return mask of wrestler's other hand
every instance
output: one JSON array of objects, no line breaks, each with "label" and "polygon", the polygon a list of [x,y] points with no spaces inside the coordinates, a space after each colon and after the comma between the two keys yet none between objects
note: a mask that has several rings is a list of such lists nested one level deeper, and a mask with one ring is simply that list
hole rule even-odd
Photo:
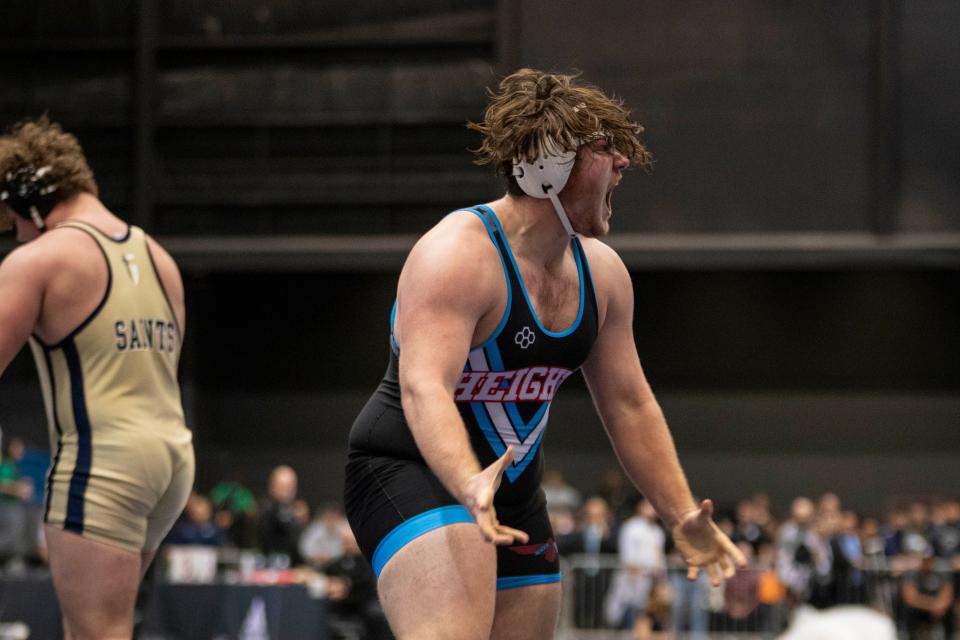
[{"label": "wrestler's other hand", "polygon": [[688,565],[688,579],[695,580],[701,568],[705,568],[714,586],[719,586],[723,580],[731,578],[735,573],[737,567],[745,567],[746,560],[740,551],[712,520],[713,508],[712,501],[708,499],[702,501],[698,508],[684,513],[671,531],[677,548]]},{"label": "wrestler's other hand", "polygon": [[504,454],[489,466],[467,480],[461,493],[460,500],[475,519],[485,540],[498,545],[512,544],[516,541],[528,543],[528,535],[523,532],[503,525],[498,522],[493,504],[494,496],[500,485],[503,473],[513,458],[513,447],[508,447]]}]

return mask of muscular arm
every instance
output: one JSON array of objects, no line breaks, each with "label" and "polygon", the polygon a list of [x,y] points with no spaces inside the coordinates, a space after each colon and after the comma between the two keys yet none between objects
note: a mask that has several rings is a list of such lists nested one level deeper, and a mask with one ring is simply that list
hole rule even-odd
[{"label": "muscular arm", "polygon": [[24,246],[12,252],[0,265],[0,376],[22,347],[34,329],[40,316],[43,302],[44,286],[42,265],[37,264],[35,253],[31,247]]},{"label": "muscular arm", "polygon": [[601,272],[604,279],[607,304],[603,324],[589,358],[583,367],[583,372],[598,412],[622,466],[637,487],[651,502],[662,518],[673,528],[683,514],[698,509],[679,463],[673,440],[662,412],[644,375],[635,346],[633,332],[633,290],[629,274],[619,258],[604,249]]},{"label": "muscular arm", "polygon": [[745,557],[711,519],[713,508],[712,502],[706,499],[698,505],[694,500],[679,462],[673,441],[662,412],[646,380],[639,362],[632,331],[633,309],[633,290],[627,269],[613,251],[601,245],[595,270],[604,286],[602,298],[606,303],[598,338],[582,370],[603,423],[624,469],[670,527],[677,547],[688,564],[688,578],[695,579],[701,567],[706,568],[713,584],[720,585],[721,576],[733,577],[736,565],[745,566]]},{"label": "muscular arm", "polygon": [[470,281],[476,270],[475,260],[458,258],[457,245],[461,244],[453,234],[432,233],[425,237],[412,251],[400,277],[395,329],[401,346],[399,372],[403,409],[419,449],[430,467],[454,497],[461,501],[461,491],[467,479],[480,471],[481,467],[470,445],[465,427],[453,400],[454,387],[466,361],[476,324],[490,304],[483,290]]},{"label": "muscular arm", "polygon": [[479,321],[497,307],[498,293],[495,277],[501,277],[498,269],[489,268],[496,255],[484,234],[462,220],[448,219],[425,236],[412,250],[400,277],[395,328],[400,347],[399,376],[404,413],[419,450],[430,468],[452,495],[472,512],[486,538],[497,543],[510,543],[518,533],[498,524],[493,513],[492,500],[504,468],[509,462],[510,450],[495,464],[483,470],[470,444],[465,426],[454,402],[454,388],[466,361]]}]

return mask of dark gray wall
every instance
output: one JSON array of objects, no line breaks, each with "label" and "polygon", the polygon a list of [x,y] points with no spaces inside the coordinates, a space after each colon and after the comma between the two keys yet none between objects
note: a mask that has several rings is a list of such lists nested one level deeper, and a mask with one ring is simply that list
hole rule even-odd
[{"label": "dark gray wall", "polygon": [[[763,487],[781,498],[835,487],[868,508],[911,491],[956,492],[960,415],[960,316],[956,259],[937,269],[882,258],[884,246],[903,246],[915,236],[960,231],[960,147],[955,119],[960,107],[960,5],[952,0],[861,2],[583,2],[541,0],[374,2],[116,2],[93,0],[64,7],[50,0],[0,2],[1,123],[46,111],[81,135],[109,205],[160,235],[208,239],[210,235],[388,234],[422,231],[453,207],[495,197],[500,188],[489,172],[472,166],[466,149],[477,143],[462,123],[479,117],[496,73],[524,65],[583,73],[585,78],[624,98],[642,124],[658,162],[652,174],[632,173],[616,195],[616,231],[687,238],[690,232],[744,233],[847,232],[878,234],[875,265],[807,262],[785,269],[739,263],[737,271],[690,256],[681,269],[656,264],[636,274],[636,333],[643,362],[671,421],[685,464],[697,489],[727,501]],[[290,460],[300,469],[308,497],[332,497],[338,490],[346,429],[386,366],[386,321],[397,274],[341,267],[338,271],[286,272],[186,269],[190,325],[183,365],[185,400],[200,449],[202,485],[235,473],[257,486],[274,463]],[[573,380],[559,400],[547,446],[550,463],[562,467],[587,491],[612,457],[580,383]],[[0,383],[0,419],[6,430],[43,442],[42,416],[32,368],[24,353]]]},{"label": "dark gray wall", "polygon": [[488,171],[471,166],[467,149],[478,141],[462,124],[479,117],[496,73],[526,65],[566,71],[581,69],[585,78],[624,98],[642,123],[658,164],[651,176],[632,175],[618,193],[618,231],[825,231],[936,232],[960,229],[960,157],[954,117],[960,107],[960,45],[949,25],[960,24],[960,5],[951,0],[815,1],[808,2],[623,0],[595,3],[538,0],[365,2],[145,2],[123,4],[93,0],[64,11],[59,2],[12,0],[0,4],[0,48],[7,62],[1,71],[0,122],[48,111],[82,134],[110,202],[163,234],[422,231],[450,208],[492,197],[499,187]]},{"label": "dark gray wall", "polygon": [[914,0],[903,4],[903,56],[901,66],[903,77],[902,107],[903,165],[902,204],[899,217],[902,228],[913,231],[940,231],[960,228],[960,153],[960,133],[956,125],[956,115],[960,110],[960,39],[943,26],[960,22],[960,4],[949,0]]},{"label": "dark gray wall", "polygon": [[[777,499],[833,488],[864,509],[879,509],[888,501],[914,492],[955,493],[960,451],[960,336],[960,272],[868,270],[860,271],[793,271],[635,272],[636,334],[642,361],[670,421],[683,460],[697,490],[726,502],[766,486]],[[303,476],[304,493],[317,500],[338,495],[345,443],[351,422],[384,371],[387,354],[387,320],[395,286],[393,274],[325,273],[187,275],[188,304],[191,310],[183,368],[185,401],[200,453],[199,483],[204,486],[233,475],[256,487],[273,464],[294,462]],[[586,492],[597,483],[600,470],[616,463],[580,378],[567,382],[553,412],[546,448],[548,463],[563,469]],[[43,419],[32,365],[25,351],[3,378],[0,420],[9,431],[43,443]]]},{"label": "dark gray wall", "polygon": [[[894,216],[888,228],[927,232],[960,228],[958,135],[953,125],[960,102],[960,57],[957,38],[943,25],[960,23],[960,5],[949,0],[891,2],[829,2],[782,3],[747,0],[728,2],[619,1],[596,3],[538,0],[521,1],[511,62],[545,69],[582,69],[584,77],[623,97],[647,130],[647,138],[658,162],[652,177],[626,181],[617,203],[630,212],[630,220],[618,219],[623,228],[653,231],[738,230],[781,231],[870,229],[887,223],[879,218],[890,197]],[[887,146],[892,157],[878,158]]]},{"label": "dark gray wall", "polygon": [[[634,272],[637,311],[635,330],[642,361],[670,421],[681,455],[696,489],[726,503],[765,487],[781,502],[797,494],[835,489],[860,508],[878,510],[892,500],[916,493],[955,493],[960,451],[960,334],[960,272],[883,270]],[[195,321],[199,440],[216,453],[211,469],[268,468],[263,448],[264,434],[280,452],[266,457],[278,461],[291,454],[326,492],[339,488],[343,445],[349,425],[382,374],[387,357],[387,316],[395,287],[393,274],[325,274],[208,277]],[[548,463],[562,469],[586,492],[596,485],[600,469],[617,464],[580,379],[568,381],[553,413],[546,448]]]}]

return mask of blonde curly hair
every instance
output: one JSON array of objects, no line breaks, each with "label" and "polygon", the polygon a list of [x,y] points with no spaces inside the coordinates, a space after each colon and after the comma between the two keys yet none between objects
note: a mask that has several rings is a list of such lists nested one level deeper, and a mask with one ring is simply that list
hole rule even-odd
[{"label": "blonde curly hair", "polygon": [[626,156],[632,164],[648,170],[652,165],[652,155],[638,137],[644,128],[631,119],[621,100],[607,96],[597,87],[579,83],[577,75],[555,74],[525,67],[502,79],[496,92],[488,90],[490,99],[481,123],[467,122],[467,128],[480,132],[483,137],[480,148],[470,150],[476,155],[475,164],[494,165],[498,173],[508,179],[508,192],[517,195],[523,194],[512,175],[512,162],[521,157],[531,162],[543,152],[559,145],[562,150],[575,150],[582,144],[604,136],[612,148]]},{"label": "blonde curly hair", "polygon": [[0,177],[25,166],[31,166],[37,169],[50,166],[48,182],[57,186],[55,197],[58,202],[69,198],[78,193],[89,193],[98,196],[98,188],[79,142],[75,136],[64,131],[60,125],[51,121],[45,115],[35,120],[25,120],[13,126],[9,133],[0,137]]}]

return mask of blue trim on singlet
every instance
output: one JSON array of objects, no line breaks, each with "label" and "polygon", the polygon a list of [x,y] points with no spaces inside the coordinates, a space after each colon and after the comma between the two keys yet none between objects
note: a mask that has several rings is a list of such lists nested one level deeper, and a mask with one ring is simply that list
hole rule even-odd
[{"label": "blue trim on singlet", "polygon": [[71,396],[73,415],[78,437],[76,462],[69,486],[66,518],[64,524],[64,530],[80,533],[84,531],[84,497],[89,478],[92,458],[91,428],[86,406],[82,371],[78,353],[74,341],[70,339],[61,345],[70,372]]},{"label": "blue trim on singlet", "polygon": [[504,590],[527,586],[560,582],[563,574],[557,573],[555,574],[548,574],[521,576],[513,576],[497,578],[496,590]]},{"label": "blue trim on singlet", "polygon": [[[478,426],[497,457],[501,457],[506,450],[506,445],[503,441],[499,433],[493,425],[486,413],[485,407],[482,402],[470,402],[469,405],[473,413]],[[468,364],[465,370],[471,370]],[[511,482],[514,479],[510,477]]]},{"label": "blue trim on singlet", "polygon": [[373,555],[373,568],[378,578],[385,564],[404,546],[416,538],[435,529],[452,524],[476,522],[467,509],[461,505],[452,505],[431,509],[405,521],[390,531],[379,543]]},{"label": "blue trim on singlet", "polygon": [[577,317],[571,326],[562,332],[553,332],[544,328],[532,304],[524,284],[518,265],[498,219],[492,209],[484,205],[478,205],[478,208],[482,208],[489,212],[495,223],[508,253],[509,258],[515,270],[520,288],[533,318],[540,330],[546,335],[557,338],[567,337],[579,327],[583,316],[586,284],[580,254],[575,242],[570,240],[578,271],[579,285],[579,305]]},{"label": "blue trim on singlet", "polygon": [[397,305],[397,299],[395,299],[390,313],[389,326],[389,332],[390,346],[395,355],[399,355],[400,348],[394,334],[394,327]]},{"label": "blue trim on singlet", "polygon": [[[468,210],[478,214],[484,222],[499,253],[507,281],[508,293],[512,294],[513,286],[506,260],[509,256],[518,283],[532,317],[542,332],[554,338],[563,338],[573,333],[580,326],[585,306],[586,279],[581,256],[582,249],[573,241],[572,247],[578,270],[580,290],[578,314],[572,326],[562,332],[551,332],[543,328],[533,308],[521,277],[515,258],[497,217],[489,206],[479,205]],[[551,405],[544,401],[530,421],[523,420],[515,403],[501,403],[515,435],[522,441],[526,440],[543,418]],[[471,409],[481,431],[498,457],[506,451],[506,445],[493,423],[485,404],[481,402],[471,402]],[[473,349],[483,349],[490,370],[505,370],[499,347],[496,342],[510,314],[509,304],[501,325],[488,340]],[[525,470],[536,456],[544,435],[545,429],[530,446],[521,460],[512,464],[504,471],[510,483],[515,481]],[[501,239],[503,246],[498,242],[494,233]],[[496,228],[496,232],[491,228],[490,219]],[[469,362],[465,370],[470,369]]]},{"label": "blue trim on singlet", "polygon": [[530,421],[525,423],[519,413],[514,403],[504,403],[505,408],[517,433],[521,439],[525,439],[534,429],[539,424],[551,404],[548,402],[543,402]]},{"label": "blue trim on singlet", "polygon": [[[520,415],[515,402],[504,402],[503,405],[520,439],[523,440],[537,425],[550,405],[550,402],[543,402],[538,410],[530,421],[525,421]],[[498,346],[494,343],[486,347],[485,352],[487,357],[487,361],[492,370],[499,371],[504,371],[505,369]]]},{"label": "blue trim on singlet", "polygon": [[[476,207],[464,209],[462,211],[468,211],[478,216],[483,223],[497,252],[500,259],[506,283],[507,295],[508,293],[507,303],[504,312],[500,321],[489,337],[482,343],[471,349],[480,348],[484,348],[491,344],[495,344],[495,340],[500,336],[509,319],[512,308],[512,288],[508,267],[496,239],[496,230],[491,226],[487,216],[478,210],[480,206]],[[497,223],[497,229],[499,229],[499,223]],[[503,243],[506,244],[505,238]]]},{"label": "blue trim on singlet", "polygon": [[[471,402],[470,406],[478,425],[497,456],[502,456],[506,450],[506,446],[491,420],[482,402]],[[544,429],[527,451],[525,455],[519,462],[515,461],[505,469],[504,473],[510,482],[515,481],[523,472],[534,458],[536,453],[542,442],[546,429]],[[512,425],[515,431],[517,426]],[[521,436],[521,440],[526,439]]]},{"label": "blue trim on singlet", "polygon": [[[499,256],[506,281],[507,295],[507,303],[502,318],[490,336],[480,344],[470,349],[482,348],[495,341],[499,336],[506,325],[512,309],[512,288],[507,264],[496,240],[496,231],[490,224],[486,216],[475,208],[466,208],[454,211],[450,215],[463,211],[473,213],[482,221]],[[397,302],[395,298],[390,317],[390,344],[395,354],[399,355],[400,346],[394,335],[394,327]]]}]

